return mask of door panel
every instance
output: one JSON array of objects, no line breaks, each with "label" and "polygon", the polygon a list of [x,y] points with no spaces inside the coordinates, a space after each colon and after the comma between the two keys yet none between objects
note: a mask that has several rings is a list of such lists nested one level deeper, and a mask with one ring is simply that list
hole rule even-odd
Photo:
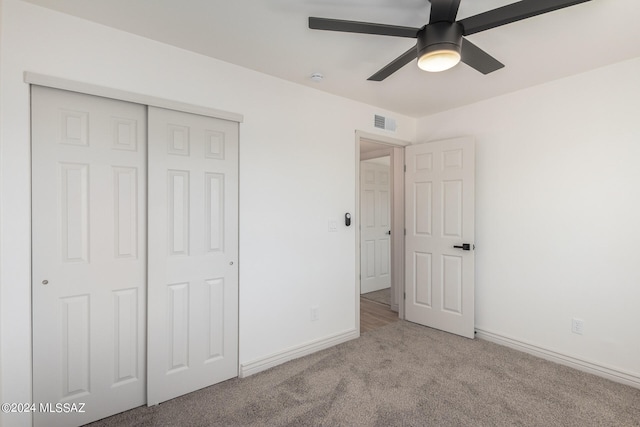
[{"label": "door panel", "polygon": [[389,233],[391,229],[390,218],[390,166],[363,161],[361,165],[361,287],[361,294],[391,287],[391,277],[390,264],[391,260],[390,247],[390,237]]},{"label": "door panel", "polygon": [[405,176],[406,206],[406,291],[405,314],[407,320],[468,337],[474,337],[474,251],[453,247],[469,243],[473,249],[474,233],[474,143],[470,138],[450,140],[409,146],[405,148],[405,161],[407,168]]},{"label": "door panel", "polygon": [[34,413],[34,426],[71,426],[84,424],[144,404],[146,381],[145,351],[146,249],[146,108],[140,105],[35,86],[32,90],[32,233],[33,399],[36,404],[85,403],[84,413],[55,414],[38,411]]},{"label": "door panel", "polygon": [[148,366],[148,404],[152,405],[236,376],[238,369],[238,123],[158,108],[149,107],[149,208],[152,213],[149,219],[149,313],[148,346],[150,350]]}]

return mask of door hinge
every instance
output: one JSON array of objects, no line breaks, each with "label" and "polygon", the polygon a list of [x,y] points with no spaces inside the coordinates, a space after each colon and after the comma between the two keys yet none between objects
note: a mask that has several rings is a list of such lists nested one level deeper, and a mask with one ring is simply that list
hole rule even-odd
[{"label": "door hinge", "polygon": [[404,230],[404,234],[406,237],[407,232],[406,234],[406,227]]},{"label": "door hinge", "polygon": [[406,167],[406,163],[404,166],[404,172],[406,172],[407,168]]},{"label": "door hinge", "polygon": [[405,301],[406,299],[406,293],[403,293],[403,297]]}]

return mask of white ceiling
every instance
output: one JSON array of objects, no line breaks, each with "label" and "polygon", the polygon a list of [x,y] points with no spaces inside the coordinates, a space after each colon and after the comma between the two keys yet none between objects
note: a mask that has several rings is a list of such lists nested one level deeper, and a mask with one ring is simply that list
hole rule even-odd
[{"label": "white ceiling", "polygon": [[[430,5],[427,0],[28,0],[33,3],[206,55],[284,79],[414,117],[420,117],[578,73],[623,60],[640,56],[640,0],[595,0],[472,35],[468,39],[504,63],[507,67],[485,76],[462,63],[447,72],[435,74],[422,71],[412,62],[382,82],[367,82],[368,77],[415,44],[415,39],[309,30],[307,20],[311,16],[420,27],[428,21]],[[457,19],[470,16],[514,2],[510,0],[462,0]],[[321,72],[326,78],[318,84],[308,78],[315,72]]]}]

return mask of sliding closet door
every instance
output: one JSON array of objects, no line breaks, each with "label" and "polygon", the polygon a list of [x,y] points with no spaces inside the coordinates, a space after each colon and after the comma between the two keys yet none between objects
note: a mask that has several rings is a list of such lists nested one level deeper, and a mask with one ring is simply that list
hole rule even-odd
[{"label": "sliding closet door", "polygon": [[149,205],[148,360],[148,404],[152,405],[236,376],[238,372],[238,123],[164,109],[149,107]]},{"label": "sliding closet door", "polygon": [[35,426],[78,426],[144,404],[146,381],[145,351],[146,249],[146,106],[35,86],[32,90],[32,228],[33,401],[39,409],[33,413]]}]

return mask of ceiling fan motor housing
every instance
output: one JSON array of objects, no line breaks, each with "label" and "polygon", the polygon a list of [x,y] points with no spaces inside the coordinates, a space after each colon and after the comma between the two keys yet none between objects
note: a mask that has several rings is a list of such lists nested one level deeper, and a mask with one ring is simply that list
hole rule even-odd
[{"label": "ceiling fan motor housing", "polygon": [[428,53],[444,50],[450,51],[454,51],[460,54],[463,34],[463,29],[461,24],[448,22],[436,22],[438,23],[429,24],[418,33],[417,41],[418,57],[419,58]]}]

